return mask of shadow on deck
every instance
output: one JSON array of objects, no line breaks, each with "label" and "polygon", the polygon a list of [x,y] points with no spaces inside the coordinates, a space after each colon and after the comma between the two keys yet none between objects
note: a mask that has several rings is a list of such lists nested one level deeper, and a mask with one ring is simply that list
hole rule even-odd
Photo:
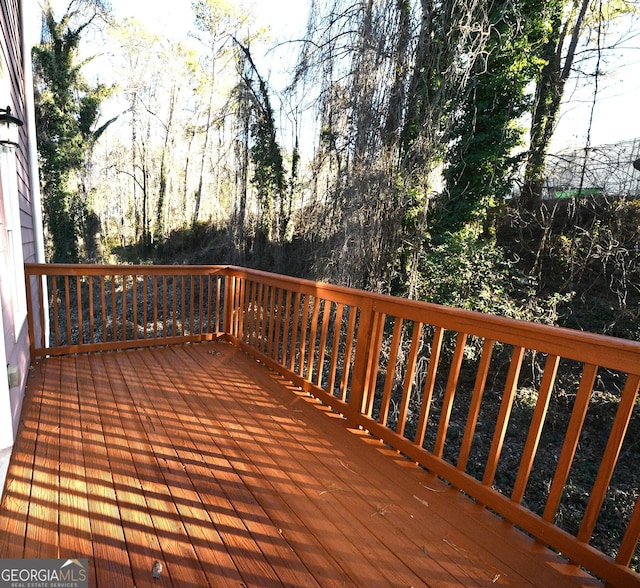
[{"label": "shadow on deck", "polygon": [[[46,359],[35,364],[29,379],[19,436],[12,457],[0,516],[0,558],[90,558],[90,586],[367,586],[595,586],[598,582],[387,446],[360,430],[349,428],[343,418],[232,345],[207,343]],[[163,565],[159,580],[151,576],[155,561]]]}]

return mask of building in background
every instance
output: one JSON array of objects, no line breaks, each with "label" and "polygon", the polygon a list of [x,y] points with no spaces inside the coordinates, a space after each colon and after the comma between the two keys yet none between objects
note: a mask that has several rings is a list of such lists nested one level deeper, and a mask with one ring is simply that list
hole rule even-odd
[{"label": "building in background", "polygon": [[634,162],[640,158],[640,138],[616,143],[595,146],[584,149],[565,150],[548,156],[546,190],[548,198],[568,198],[578,196],[603,196],[615,199],[640,197],[640,174],[634,167]]}]

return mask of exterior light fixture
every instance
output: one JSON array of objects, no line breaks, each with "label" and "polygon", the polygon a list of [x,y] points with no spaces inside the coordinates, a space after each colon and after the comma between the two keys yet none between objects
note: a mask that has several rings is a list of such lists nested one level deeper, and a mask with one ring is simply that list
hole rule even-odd
[{"label": "exterior light fixture", "polygon": [[19,127],[23,126],[23,122],[12,114],[10,106],[8,106],[4,109],[0,107],[0,145],[15,147],[18,147],[19,131]]}]

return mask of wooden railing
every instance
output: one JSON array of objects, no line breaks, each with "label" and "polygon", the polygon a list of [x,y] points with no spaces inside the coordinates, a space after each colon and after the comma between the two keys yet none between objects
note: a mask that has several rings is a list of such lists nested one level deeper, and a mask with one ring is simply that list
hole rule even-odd
[{"label": "wooden railing", "polygon": [[[109,350],[175,343],[195,342],[220,338],[224,333],[222,306],[224,297],[225,276],[221,267],[94,265],[50,265],[26,264],[28,306],[32,357]],[[35,317],[39,317],[38,325],[49,323],[50,329],[36,329]]]},{"label": "wooden railing", "polygon": [[574,565],[581,565],[612,586],[640,586],[640,576],[630,568],[640,536],[640,501],[637,484],[638,457],[638,391],[640,384],[640,343],[454,309],[234,267],[60,266],[26,265],[31,319],[38,315],[43,323],[46,307],[42,276],[47,276],[52,342],[43,337],[32,343],[32,354],[37,356],[223,338],[238,345],[364,429],[565,556]]}]

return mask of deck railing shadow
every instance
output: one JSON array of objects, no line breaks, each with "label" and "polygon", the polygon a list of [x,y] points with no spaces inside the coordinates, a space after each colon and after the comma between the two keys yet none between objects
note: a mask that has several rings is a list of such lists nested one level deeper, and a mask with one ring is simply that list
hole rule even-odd
[{"label": "deck railing shadow", "polygon": [[[638,391],[640,384],[640,343],[486,315],[229,266],[104,266],[26,265],[32,357],[222,339],[231,342],[315,396],[350,422],[376,437],[546,545],[613,586],[640,585],[638,541],[640,537],[640,498],[638,494]],[[35,317],[43,324],[50,315],[50,334],[37,336]]]}]

